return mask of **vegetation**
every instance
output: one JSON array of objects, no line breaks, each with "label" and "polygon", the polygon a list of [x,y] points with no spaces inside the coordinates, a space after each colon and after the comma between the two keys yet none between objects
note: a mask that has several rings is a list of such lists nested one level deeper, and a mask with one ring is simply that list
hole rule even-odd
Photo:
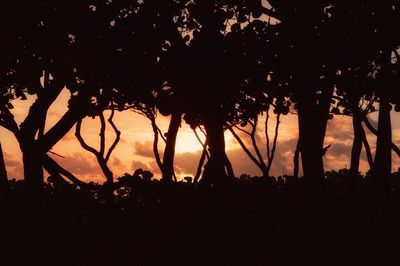
[{"label": "vegetation", "polygon": [[[393,31],[400,22],[400,2],[396,0],[380,1],[333,1],[167,0],[114,1],[110,0],[36,1],[6,0],[0,2],[0,126],[12,133],[18,142],[23,155],[24,181],[9,180],[0,144],[0,188],[1,212],[0,229],[5,236],[2,244],[11,263],[47,265],[299,265],[303,263],[315,265],[396,265],[395,249],[399,247],[396,211],[399,203],[398,173],[392,174],[392,150],[400,154],[399,148],[392,142],[391,110],[400,111],[400,94],[396,93],[400,83],[400,35]],[[116,179],[107,164],[123,130],[117,128],[113,121],[114,112],[126,110],[140,113],[150,120],[154,134],[153,153],[162,174],[161,181],[153,180],[151,172],[140,170]],[[52,149],[73,127],[81,147],[94,154],[105,177],[102,185],[83,182],[49,156]],[[354,135],[350,169],[326,173],[322,159],[328,148],[324,144],[328,120],[339,115],[352,116]],[[206,136],[196,176],[178,183],[174,170],[175,144],[181,123],[187,123],[194,131],[199,128]],[[299,130],[298,142],[293,159],[295,166],[293,176],[269,177],[278,140],[280,119],[289,113],[297,114]],[[231,132],[263,176],[253,178],[237,177],[226,153],[224,133]],[[64,88],[71,92],[68,109],[51,128],[46,129],[47,112]],[[82,120],[86,117],[99,118],[101,124],[99,150],[89,146],[81,134]],[[36,98],[23,122],[18,124],[12,112],[14,99],[26,100],[28,94]],[[255,137],[261,114],[265,116],[266,154],[262,154]],[[360,154],[364,145],[371,170],[363,177],[359,172]],[[158,114],[171,116],[168,131],[164,135],[155,123]],[[363,125],[377,136],[376,153],[372,154]],[[105,146],[105,129],[108,123],[117,135],[110,148]],[[377,129],[368,121],[367,113],[378,112]],[[274,136],[268,133],[271,112],[276,118]],[[158,150],[159,138],[166,142],[163,157]],[[251,148],[243,141],[242,134],[250,138]],[[20,245],[22,256],[13,248]],[[301,161],[303,177],[298,176]],[[111,111],[107,121],[104,111]],[[51,175],[46,180],[43,169]]]}]

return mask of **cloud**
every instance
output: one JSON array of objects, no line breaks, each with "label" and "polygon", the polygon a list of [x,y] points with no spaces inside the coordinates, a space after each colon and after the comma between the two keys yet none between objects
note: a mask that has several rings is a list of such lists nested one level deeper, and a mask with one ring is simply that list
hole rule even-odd
[{"label": "cloud", "polygon": [[23,178],[23,165],[21,159],[19,160],[12,154],[11,153],[3,152],[5,167],[6,165],[7,174],[9,179],[10,179],[14,178],[19,179]]},{"label": "cloud", "polygon": [[196,172],[198,165],[202,152],[203,151],[198,151],[194,152],[176,153],[174,160],[175,164],[179,170],[183,173],[189,173],[193,174]]},{"label": "cloud", "polygon": [[[135,155],[138,156],[149,158],[154,158],[153,147],[153,142],[149,141],[141,142],[137,141],[133,143],[133,147],[135,150]],[[160,156],[162,156],[162,151],[160,151]]]},{"label": "cloud", "polygon": [[251,161],[243,151],[243,150],[239,148],[240,149],[231,150],[227,151],[227,155],[232,165],[235,175],[236,176],[240,176],[241,174],[260,175],[261,173],[257,166]]},{"label": "cloud", "polygon": [[139,161],[133,160],[135,161],[132,161],[130,168],[133,172],[134,171],[140,168],[144,170],[150,169],[149,165],[145,163],[141,162],[143,161]]},{"label": "cloud", "polygon": [[53,157],[61,166],[77,176],[84,177],[85,179],[89,178],[93,178],[97,179],[99,178],[103,178],[103,174],[95,159],[91,156],[88,156],[88,153],[78,152],[73,152],[75,153],[65,155],[65,158],[60,158],[53,156]]},{"label": "cloud", "polygon": [[278,141],[276,150],[272,165],[271,166],[270,174],[274,176],[277,176],[285,174],[292,174],[293,170],[293,162],[294,154],[297,144],[298,141],[297,136],[296,138],[288,139],[289,140]]},{"label": "cloud", "polygon": [[329,144],[339,142],[343,142],[352,140],[354,135],[352,125],[352,118],[350,117],[336,116],[331,120],[330,119],[327,125],[327,126],[325,142]]},{"label": "cloud", "polygon": [[352,146],[352,144],[348,145],[349,144],[342,143],[338,142],[340,143],[334,143],[330,145],[332,146],[328,149],[327,154],[328,155],[333,157],[338,156],[345,155],[349,156],[351,152]]},{"label": "cloud", "polygon": [[149,170],[153,173],[155,178],[161,178],[161,171],[157,164],[155,160],[149,162],[149,167],[148,171]]},{"label": "cloud", "polygon": [[122,164],[121,160],[119,158],[115,157],[113,157],[112,164],[112,165],[116,167],[120,167]]}]

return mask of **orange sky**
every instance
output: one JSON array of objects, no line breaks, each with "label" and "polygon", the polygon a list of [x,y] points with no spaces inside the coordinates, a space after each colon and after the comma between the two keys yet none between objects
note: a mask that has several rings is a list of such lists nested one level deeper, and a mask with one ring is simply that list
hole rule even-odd
[{"label": "orange sky", "polygon": [[[131,173],[138,168],[150,169],[158,177],[160,172],[153,158],[152,148],[153,134],[149,120],[130,111],[115,112],[115,123],[122,133],[120,142],[114,152],[109,162],[109,166],[116,177],[126,173]],[[52,156],[64,167],[80,178],[85,181],[96,181],[103,182],[105,179],[93,155],[82,149],[75,137],[74,128],[51,150],[65,157]],[[349,156],[352,144],[353,134],[350,117],[336,116],[329,123],[325,143],[333,145],[324,158],[326,170],[349,167],[350,161]],[[297,140],[297,118],[294,114],[282,118],[276,155],[271,171],[273,175],[291,174],[293,165],[293,153]],[[202,148],[196,139],[192,131],[186,124],[182,122],[182,126],[178,134],[175,169],[179,179],[187,175],[193,175],[197,167]],[[23,174],[22,169],[21,154],[17,143],[14,137],[4,129],[0,129],[0,136],[3,148],[9,178],[21,178]],[[233,165],[236,177],[246,173],[252,175],[260,175],[259,171],[249,159],[228,131],[225,136],[227,153]],[[48,113],[46,128],[50,128],[67,109],[67,102],[69,98],[69,92],[65,89],[50,109]],[[88,143],[96,147],[99,145],[99,119],[86,118],[82,125],[82,135]],[[19,124],[26,115],[30,105],[34,100],[33,96],[26,101],[13,101],[15,108],[12,110]],[[396,144],[400,144],[400,118],[398,114],[392,112],[393,132],[393,140]],[[266,153],[262,124],[265,117],[261,117],[260,126],[257,139],[262,152]],[[169,118],[160,116],[156,121],[163,132],[168,129]],[[111,127],[106,130],[108,145],[113,141],[114,133]],[[366,130],[371,147],[374,153],[376,138]],[[400,161],[397,155],[393,153],[393,170],[397,170],[400,165]],[[361,165],[361,170],[366,171],[368,167],[364,150],[363,151]],[[270,127],[271,135],[274,128],[274,117],[272,114]],[[371,122],[376,125],[376,113],[370,117]],[[160,139],[159,151],[163,151],[163,143]]]}]

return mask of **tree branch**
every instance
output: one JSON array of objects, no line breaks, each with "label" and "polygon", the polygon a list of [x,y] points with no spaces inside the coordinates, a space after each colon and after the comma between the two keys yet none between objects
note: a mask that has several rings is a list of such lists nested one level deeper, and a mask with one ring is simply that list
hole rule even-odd
[{"label": "tree branch", "polygon": [[39,94],[35,102],[30,106],[28,114],[24,120],[21,124],[20,128],[20,132],[27,138],[32,139],[34,138],[41,125],[42,116],[46,115],[48,110],[51,105],[56,99],[61,92],[63,88],[63,84],[57,83],[55,79],[50,87],[50,83],[45,84],[45,93]]},{"label": "tree branch", "polygon": [[100,136],[100,148],[99,155],[104,156],[105,148],[105,134],[106,124],[104,114],[103,112],[100,112],[99,116],[101,124],[99,136]]},{"label": "tree branch", "polygon": [[[202,145],[203,149],[204,151],[205,149],[205,154],[207,158],[208,160],[210,156],[207,150],[207,141],[206,141],[203,143],[200,138],[198,134],[195,129],[192,129],[194,133],[196,138],[201,145]],[[203,132],[204,134],[206,133],[204,132]]]},{"label": "tree branch", "polygon": [[233,129],[232,127],[228,127],[228,129],[232,134],[242,148],[243,150],[252,161],[261,169],[261,165],[259,161],[256,158],[250,151],[246,146],[239,136],[237,134]]},{"label": "tree branch", "polygon": [[200,158],[196,173],[194,179],[193,183],[197,183],[199,181],[204,163],[206,156],[207,153],[206,146],[207,145],[203,146],[203,150]]},{"label": "tree branch", "polygon": [[276,149],[278,136],[279,128],[280,123],[281,123],[280,119],[281,113],[278,113],[277,116],[276,121],[277,119],[276,123],[274,137],[273,144],[269,161],[268,162],[268,172],[270,171],[274,157]]},{"label": "tree branch", "polygon": [[86,150],[92,153],[96,158],[98,162],[98,163],[102,170],[106,178],[107,182],[112,183],[113,181],[113,174],[112,172],[107,165],[107,162],[101,153],[94,148],[88,145],[84,140],[81,135],[81,127],[82,119],[81,119],[77,121],[76,126],[76,130],[75,134],[81,146]]},{"label": "tree branch", "polygon": [[[363,118],[363,120],[365,123],[367,127],[371,132],[372,133],[375,135],[379,134],[378,133],[377,128],[376,130],[365,115]],[[400,150],[397,145],[395,145],[392,141],[391,148],[400,158]]]},{"label": "tree branch", "polygon": [[80,186],[82,188],[86,188],[90,186],[86,183],[80,180],[71,173],[62,167],[54,160],[48,155],[46,154],[43,159],[43,165],[46,170],[52,175],[54,175],[61,174],[67,178],[76,185]]},{"label": "tree branch", "polygon": [[[252,143],[254,149],[257,155],[261,168],[262,171],[264,175],[268,175],[268,172],[265,172],[266,167],[263,156],[262,155],[258,147],[255,136],[257,127],[257,121],[256,122],[251,124],[252,126],[252,130],[250,136]],[[257,118],[255,119],[257,120]]]},{"label": "tree branch", "polygon": [[268,164],[270,160],[271,162],[270,144],[270,140],[268,131],[269,115],[269,105],[266,111],[265,129],[266,143],[267,148],[267,152]]},{"label": "tree branch", "polygon": [[97,156],[99,154],[97,150],[94,148],[88,145],[84,140],[81,134],[81,129],[82,119],[79,119],[76,124],[76,126],[75,135],[77,139],[82,147],[83,148],[88,151]]},{"label": "tree branch", "polygon": [[251,136],[251,132],[248,132],[248,131],[241,128],[236,125],[232,126],[234,127],[240,131],[250,136]]},{"label": "tree branch", "polygon": [[156,125],[155,118],[154,116],[149,116],[150,121],[151,119],[151,123],[153,130],[154,135],[153,148],[153,152],[155,156],[156,162],[162,173],[164,168],[159,154],[158,147],[158,134],[159,136],[158,126]]},{"label": "tree branch", "polygon": [[279,20],[280,18],[278,12],[275,11],[271,9],[269,9],[263,6],[261,6],[262,12],[266,15],[270,17],[271,17],[275,18]]},{"label": "tree branch", "polygon": [[85,106],[85,109],[90,104],[91,96],[90,91],[84,91],[76,96],[75,102],[56,124],[50,129],[47,132],[40,141],[40,145],[45,153],[46,152],[49,151],[61,138],[65,136],[78,120],[82,119],[85,113],[81,106]]},{"label": "tree branch", "polygon": [[116,135],[116,137],[113,143],[110,147],[106,155],[105,160],[107,162],[108,162],[110,157],[112,153],[116,147],[120,140],[121,133],[118,129],[113,121],[114,114],[114,110],[111,110],[111,112],[110,116],[108,120],[109,123],[112,127]]}]

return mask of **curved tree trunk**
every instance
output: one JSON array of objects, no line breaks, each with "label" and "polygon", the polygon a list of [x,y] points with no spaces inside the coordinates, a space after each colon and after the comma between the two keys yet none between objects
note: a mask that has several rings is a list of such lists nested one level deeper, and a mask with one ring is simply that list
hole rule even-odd
[{"label": "curved tree trunk", "polygon": [[205,146],[204,148],[201,155],[197,169],[196,173],[193,180],[193,183],[197,183],[200,178],[200,177],[202,170],[203,165],[206,158],[207,151]]},{"label": "curved tree trunk", "polygon": [[234,171],[231,163],[227,155],[225,153],[225,165],[228,177],[231,179],[235,178]]},{"label": "curved tree trunk", "polygon": [[166,139],[166,144],[164,152],[163,161],[163,167],[162,180],[166,182],[172,182],[172,180],[174,173],[174,160],[175,150],[177,135],[181,122],[181,118],[182,114],[180,113],[172,113]]},{"label": "curved tree trunk", "polygon": [[359,171],[359,167],[360,157],[362,149],[363,139],[363,130],[360,117],[356,114],[354,114],[352,122],[353,122],[353,126],[354,136],[351,154],[351,158],[350,171],[353,175],[358,175]]}]

